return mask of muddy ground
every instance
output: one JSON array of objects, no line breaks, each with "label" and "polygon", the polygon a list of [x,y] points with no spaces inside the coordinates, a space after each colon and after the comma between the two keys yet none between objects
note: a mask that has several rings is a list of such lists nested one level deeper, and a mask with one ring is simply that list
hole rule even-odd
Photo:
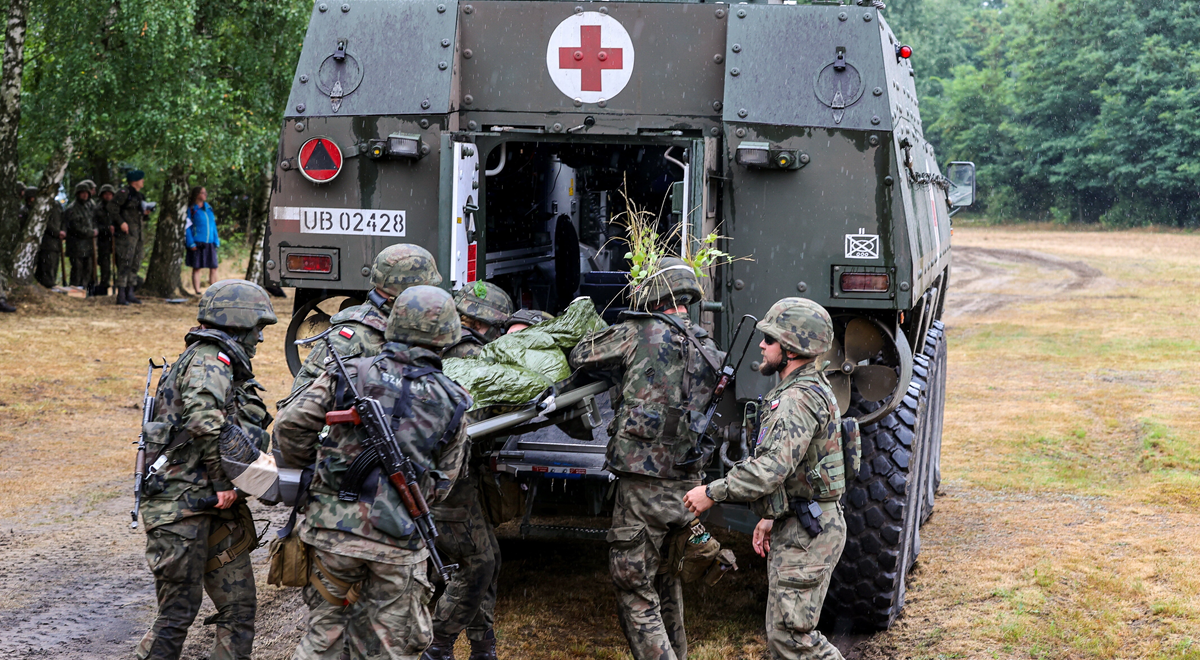
[{"label": "muddy ground", "polygon": [[[1176,252],[1200,254],[1198,237],[961,229],[956,230],[954,272],[945,317],[950,329],[950,372],[942,487],[932,519],[922,529],[922,552],[910,578],[906,612],[891,631],[874,636],[834,635],[848,658],[1022,657],[1200,657],[1200,583],[1192,575],[1200,532],[1192,451],[1200,453],[1194,427],[1174,419],[1191,415],[1200,386],[1189,372],[1172,376],[1102,365],[1078,367],[1040,335],[1017,343],[1004,339],[1048,318],[1039,305],[1069,310],[1060,325],[1104,328],[1106,305],[1125,306],[1146,279],[1165,269],[1181,289],[1195,285],[1197,270]],[[153,302],[132,311],[88,301],[40,298],[20,302],[21,313],[0,319],[0,658],[126,658],[153,617],[153,585],[142,554],[145,536],[129,529],[131,441],[136,437],[145,356],[176,353],[193,309]],[[501,658],[628,657],[615,617],[603,546],[585,542],[553,544],[505,538],[497,625]],[[741,538],[729,535],[743,569],[716,589],[691,588],[687,593],[692,658],[762,657],[766,567]],[[254,551],[260,598],[255,658],[290,658],[305,610],[296,590],[267,587],[264,548]],[[1165,385],[1164,377],[1182,393],[1167,402],[1140,403],[1132,422],[1103,422],[1094,412],[1119,386],[1146,390]],[[281,397],[288,379],[279,351],[263,350],[255,363],[269,389]],[[1029,425],[1065,429],[1051,452],[1035,446],[1036,462],[1017,450]],[[199,622],[213,610],[207,600],[188,641],[185,658],[203,658],[211,635]],[[1058,392],[1053,398],[1045,419],[1022,408],[1021,398],[1043,386]],[[1095,487],[1096,480],[1060,475],[1056,465],[1075,462],[1096,473],[1128,473]],[[1160,462],[1146,464],[1147,422],[1167,428]],[[254,504],[255,516],[277,528],[284,513]],[[1116,351],[1108,365],[1129,363],[1137,346]],[[1016,368],[1022,359],[1037,364],[1037,377]],[[1078,428],[1103,440],[1087,447]],[[267,345],[282,345],[282,331],[276,327]],[[1164,482],[1179,495],[1161,502]],[[1085,334],[1068,336],[1065,343],[1093,341]],[[1086,392],[1070,385],[1083,377],[1090,384]],[[1181,294],[1173,300],[1190,306],[1196,298]]]}]

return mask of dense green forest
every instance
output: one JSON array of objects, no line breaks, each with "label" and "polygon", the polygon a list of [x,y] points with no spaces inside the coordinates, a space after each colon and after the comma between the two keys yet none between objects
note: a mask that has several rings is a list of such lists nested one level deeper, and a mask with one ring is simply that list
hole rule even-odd
[{"label": "dense green forest", "polygon": [[975,209],[996,220],[1100,223],[1106,226],[1158,225],[1196,227],[1200,220],[1200,1],[1060,0],[1018,0],[1006,2],[970,0],[899,0],[889,3],[885,15],[902,39],[913,46],[924,129],[942,161],[969,160],[977,163],[980,201]]}]

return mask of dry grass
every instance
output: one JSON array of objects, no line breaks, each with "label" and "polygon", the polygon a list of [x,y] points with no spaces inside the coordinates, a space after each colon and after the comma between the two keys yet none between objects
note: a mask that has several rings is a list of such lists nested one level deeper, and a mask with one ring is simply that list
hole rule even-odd
[{"label": "dry grass", "polygon": [[[1200,376],[1196,372],[1200,235],[1135,232],[1095,233],[959,227],[955,247],[1038,251],[1103,271],[1085,285],[1062,265],[978,256],[991,275],[952,287],[951,313],[974,306],[983,312],[952,315],[942,497],[922,533],[923,551],[910,583],[908,608],[893,630],[860,644],[858,653],[867,658],[1200,658],[1200,513]],[[108,510],[127,493],[146,357],[175,356],[194,317],[194,304],[116,308],[111,302],[50,297],[20,304],[22,314],[0,316],[0,524],[22,530],[39,521],[58,523],[82,491],[99,504],[83,511]],[[501,653],[508,658],[627,658],[601,544],[505,541],[497,624]],[[761,658],[765,570],[743,539],[731,538],[743,569],[717,589],[686,590],[691,658]],[[259,658],[287,657],[295,636],[296,592],[264,587]],[[270,398],[282,398],[290,382],[282,354],[283,327],[273,327],[255,363]],[[140,550],[132,540],[113,549],[135,560]],[[198,635],[189,654],[202,651]]]}]

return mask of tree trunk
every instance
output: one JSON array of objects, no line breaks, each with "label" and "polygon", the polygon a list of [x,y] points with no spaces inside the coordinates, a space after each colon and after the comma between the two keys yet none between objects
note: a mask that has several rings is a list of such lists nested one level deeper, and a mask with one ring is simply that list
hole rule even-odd
[{"label": "tree trunk", "polygon": [[58,204],[54,199],[74,150],[73,139],[68,132],[58,151],[55,152],[43,173],[38,186],[39,191],[35,199],[20,240],[14,249],[12,275],[15,281],[22,284],[29,284],[33,279],[37,253],[46,225],[51,204]]},{"label": "tree trunk", "polygon": [[256,199],[251,212],[247,233],[250,237],[251,252],[249,258],[245,280],[264,285],[263,268],[265,245],[265,229],[269,216],[269,208],[272,179],[270,169],[265,169],[260,176],[259,189],[260,199]]},{"label": "tree trunk", "polygon": [[21,230],[19,218],[20,200],[15,193],[19,175],[18,138],[20,115],[21,89],[28,0],[10,0],[5,29],[2,67],[0,65],[0,267],[16,265],[16,249],[20,244]]},{"label": "tree trunk", "polygon": [[187,295],[182,288],[181,273],[186,247],[185,243],[186,209],[188,198],[188,173],[185,165],[177,164],[168,169],[159,202],[157,223],[152,254],[143,288],[148,294],[168,298]]}]

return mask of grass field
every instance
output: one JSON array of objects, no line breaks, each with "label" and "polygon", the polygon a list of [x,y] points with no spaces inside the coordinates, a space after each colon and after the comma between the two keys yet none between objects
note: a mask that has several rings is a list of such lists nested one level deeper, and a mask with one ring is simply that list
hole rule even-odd
[{"label": "grass field", "polygon": [[[841,639],[856,658],[1200,658],[1200,376],[1197,372],[1200,322],[1200,235],[1176,233],[1060,231],[959,226],[955,232],[955,267],[946,316],[950,350],[941,492],[932,518],[922,529],[922,552],[910,579],[907,611],[890,631],[867,639]],[[42,297],[17,301],[21,313],[0,317],[0,563],[20,568],[0,575],[0,657],[125,658],[151,616],[152,584],[141,557],[143,536],[128,531],[127,490],[147,356],[176,356],[194,316],[194,305],[115,308],[109,301]],[[496,627],[505,658],[628,658],[615,616],[602,546],[584,543],[549,545],[507,540]],[[743,541],[731,537],[743,569],[718,588],[687,590],[691,658],[761,657],[765,570]],[[257,658],[288,658],[303,612],[294,592],[267,587],[259,569],[261,601]],[[281,352],[283,328],[275,325],[255,362],[269,401],[283,396],[290,382]],[[205,631],[197,624],[187,657],[202,657]]]}]

